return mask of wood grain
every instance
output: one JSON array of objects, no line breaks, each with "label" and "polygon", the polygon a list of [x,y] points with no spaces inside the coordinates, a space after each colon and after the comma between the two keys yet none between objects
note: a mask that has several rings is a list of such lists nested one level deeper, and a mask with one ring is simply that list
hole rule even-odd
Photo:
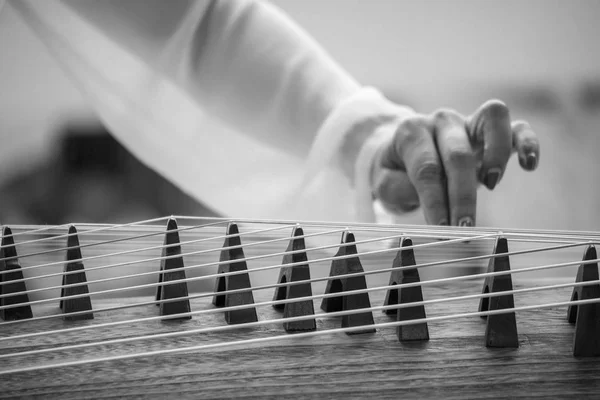
[{"label": "wood grain", "polygon": [[[374,334],[348,335],[341,333],[301,339],[291,339],[243,348],[231,348],[100,363],[0,376],[0,398],[161,398],[399,398],[438,398],[595,397],[600,391],[600,360],[596,358],[573,358],[572,353],[574,326],[567,321],[566,307],[517,314],[520,347],[516,349],[491,349],[484,346],[485,321],[478,317],[429,323],[431,340],[425,342],[399,343],[393,328],[379,329]],[[99,346],[69,352],[59,351],[36,356],[1,359],[1,370],[35,365],[169,348],[285,334],[281,323],[215,334],[189,335],[176,338],[148,340],[124,344]],[[183,322],[150,322],[69,334],[2,342],[0,354],[155,333],[225,325],[223,313],[200,315]],[[2,336],[157,315],[157,306],[147,306],[116,312],[95,313],[95,321],[66,322],[58,319],[3,326]],[[423,287],[424,297],[428,299],[475,293],[481,290],[482,280],[447,286]],[[569,299],[571,294],[569,289],[515,295],[515,307]],[[475,300],[434,304],[427,307],[427,316],[433,316],[477,310],[479,301]],[[341,318],[330,318],[319,312],[316,326],[319,331],[341,326]],[[96,300],[95,308],[152,299],[136,298]],[[281,317],[281,313],[269,307],[257,307],[260,321]],[[207,298],[191,300],[192,310],[214,308]],[[57,305],[35,308],[35,315],[59,313]],[[384,292],[371,292],[372,305],[382,305]],[[273,294],[266,290],[254,293],[258,301],[269,300]],[[381,312],[374,312],[376,323],[394,320]],[[315,293],[323,293],[324,285],[314,284]],[[515,287],[533,286],[533,282],[520,282]]]},{"label": "wood grain", "polygon": [[[187,320],[152,321],[13,340],[0,340],[0,398],[108,399],[113,398],[185,399],[234,398],[479,398],[559,397],[596,398],[600,390],[600,358],[574,358],[573,352],[574,325],[567,321],[567,306],[516,314],[519,348],[495,349],[485,347],[486,320],[477,317],[428,322],[430,341],[399,342],[395,328],[378,328],[375,333],[353,335],[330,333],[307,338],[286,332],[282,322],[210,333],[190,334],[193,329],[228,326],[223,311],[212,304],[212,296],[189,300],[191,311],[211,310],[215,313],[196,315]],[[113,232],[88,232],[95,227],[78,226],[81,249],[85,264],[94,316],[94,320],[66,321],[60,318],[11,324],[0,322],[0,337],[157,316],[161,309],[154,305],[100,312],[102,308],[153,301],[157,287],[129,290],[129,286],[158,282],[164,226],[139,227]],[[65,227],[16,237],[17,248],[31,301],[59,297],[65,256]],[[242,240],[255,302],[271,301],[276,289],[256,290],[257,286],[277,283],[280,267],[259,271],[255,269],[281,264],[293,226],[282,230],[245,235]],[[216,273],[226,225],[192,230],[180,223],[181,250],[188,280]],[[475,279],[435,286],[424,283],[433,278],[484,271],[487,261],[446,263],[433,267],[419,267],[424,301],[482,293],[483,279]],[[417,264],[492,253],[493,240],[475,240],[466,243],[414,249]],[[339,248],[341,230],[329,235],[305,238],[311,278],[328,277],[332,261],[316,261],[335,255]],[[227,346],[200,351],[95,363],[6,374],[1,371],[202,345],[223,343]],[[511,269],[581,260],[583,247],[511,256]],[[513,275],[514,289],[575,281],[576,265],[561,269]],[[368,288],[389,284],[391,272],[370,274],[392,266],[397,250],[361,256]],[[570,300],[572,288],[515,294],[515,307]],[[357,245],[358,252],[385,250],[398,245],[398,239],[382,239],[399,232],[354,231],[357,241],[377,238],[375,242]],[[478,311],[479,299],[425,305],[427,317]],[[320,310],[321,298],[313,300],[317,332],[342,327],[342,317],[333,318]],[[104,341],[91,347],[1,358],[6,354],[84,344]],[[34,317],[61,314],[58,300],[32,306]],[[188,282],[189,295],[213,291],[215,278]],[[105,341],[180,331],[182,336],[148,339],[110,345]],[[283,312],[271,306],[256,306],[259,322],[283,317]],[[233,346],[231,341],[285,336],[285,340]],[[543,247],[549,244],[509,241],[509,251]],[[385,289],[367,294],[372,307],[384,305]],[[374,323],[395,322],[396,316],[374,311]],[[238,224],[241,233],[269,227],[252,224]],[[313,295],[325,293],[325,281],[312,283]],[[330,229],[306,226],[303,233],[309,235]],[[128,290],[99,295],[97,291],[122,287]],[[430,239],[414,237],[414,244],[431,243]],[[116,242],[110,240],[119,236],[140,238]],[[559,278],[545,279],[555,271],[559,271]],[[43,242],[25,243],[40,238],[49,238]],[[30,268],[43,263],[56,263],[39,268]],[[331,248],[310,249],[328,244]],[[16,228],[15,232],[22,233],[27,228]]]}]

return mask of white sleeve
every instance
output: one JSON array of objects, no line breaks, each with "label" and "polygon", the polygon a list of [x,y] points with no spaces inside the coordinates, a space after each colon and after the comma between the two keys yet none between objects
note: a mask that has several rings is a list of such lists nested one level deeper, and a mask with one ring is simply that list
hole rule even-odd
[{"label": "white sleeve", "polygon": [[[312,39],[272,5],[261,1],[236,0],[108,0],[96,1],[64,0],[8,0],[10,4],[45,44],[113,134],[139,159],[218,212],[231,216],[325,220],[355,220],[371,204],[363,185],[353,185],[339,158],[350,158],[352,166],[364,141],[378,125],[390,125],[401,111],[373,89],[361,87],[322,50]],[[360,140],[342,152],[348,131],[358,127],[366,132],[353,135]],[[354,186],[361,187],[358,197]]]}]

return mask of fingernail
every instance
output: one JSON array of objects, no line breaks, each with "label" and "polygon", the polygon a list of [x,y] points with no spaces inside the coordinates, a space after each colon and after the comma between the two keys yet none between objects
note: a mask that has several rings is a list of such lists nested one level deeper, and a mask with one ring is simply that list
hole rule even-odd
[{"label": "fingernail", "polygon": [[537,164],[537,157],[535,153],[533,152],[531,152],[527,154],[526,159],[526,165],[529,170],[534,170]]},{"label": "fingernail", "polygon": [[501,172],[501,170],[497,168],[493,168],[488,171],[488,172],[485,178],[484,182],[488,189],[493,190],[497,184],[500,178]]},{"label": "fingernail", "polygon": [[464,217],[458,221],[458,226],[470,227],[473,226],[473,219],[470,217]]}]

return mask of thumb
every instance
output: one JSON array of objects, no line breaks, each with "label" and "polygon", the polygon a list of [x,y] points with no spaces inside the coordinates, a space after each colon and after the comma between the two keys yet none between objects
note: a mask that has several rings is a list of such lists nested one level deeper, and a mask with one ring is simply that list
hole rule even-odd
[{"label": "thumb", "polygon": [[380,167],[375,169],[373,179],[373,192],[376,197],[387,210],[393,213],[399,214],[413,211],[419,207],[420,203],[417,191],[410,181],[408,175],[405,171]]}]

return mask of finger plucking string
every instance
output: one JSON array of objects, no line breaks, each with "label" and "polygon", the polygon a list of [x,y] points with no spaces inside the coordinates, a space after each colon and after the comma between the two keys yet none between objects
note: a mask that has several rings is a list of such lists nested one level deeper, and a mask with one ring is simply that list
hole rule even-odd
[{"label": "finger plucking string", "polygon": [[438,152],[443,165],[447,182],[447,191],[450,222],[452,226],[473,226],[475,221],[477,198],[477,171],[476,159],[466,131],[463,117],[457,113],[452,111],[441,110],[432,115],[432,121]]},{"label": "finger plucking string", "polygon": [[444,225],[449,225],[448,204],[443,166],[439,157],[433,136],[430,130],[429,122],[424,118],[411,118],[404,121],[399,125],[394,138],[383,152],[382,157],[382,165],[387,168],[396,169],[405,169],[410,180],[417,192],[427,224]]}]

